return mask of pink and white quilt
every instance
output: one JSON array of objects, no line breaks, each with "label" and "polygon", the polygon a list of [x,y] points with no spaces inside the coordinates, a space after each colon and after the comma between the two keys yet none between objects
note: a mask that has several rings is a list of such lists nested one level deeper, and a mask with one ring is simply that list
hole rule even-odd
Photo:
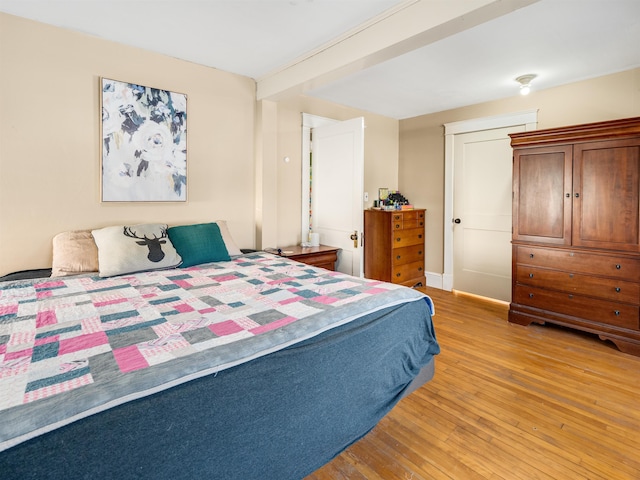
[{"label": "pink and white quilt", "polygon": [[422,293],[396,285],[357,278],[308,266],[266,253],[243,255],[228,262],[212,263],[190,268],[148,272],[109,278],[82,276],[0,283],[0,451],[27,439],[105,409],[244,362],[286,347],[364,315],[387,307],[426,298]]}]

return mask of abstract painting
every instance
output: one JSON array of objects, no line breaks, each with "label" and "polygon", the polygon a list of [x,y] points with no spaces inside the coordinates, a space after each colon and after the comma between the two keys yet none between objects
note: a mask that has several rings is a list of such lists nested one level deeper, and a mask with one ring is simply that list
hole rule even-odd
[{"label": "abstract painting", "polygon": [[187,99],[185,94],[108,79],[101,78],[102,185],[102,202],[128,202],[187,201]]}]

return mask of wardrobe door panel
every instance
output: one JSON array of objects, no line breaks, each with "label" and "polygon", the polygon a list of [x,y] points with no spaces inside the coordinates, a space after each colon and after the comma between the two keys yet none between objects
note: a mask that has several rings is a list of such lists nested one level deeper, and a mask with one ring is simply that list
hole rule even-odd
[{"label": "wardrobe door panel", "polygon": [[640,250],[640,213],[638,199],[640,191],[640,139],[607,141],[576,144],[574,148],[573,222],[572,245],[576,246],[636,252]]},{"label": "wardrobe door panel", "polygon": [[514,151],[513,218],[513,240],[539,242],[560,245],[569,245],[571,241],[571,212],[572,146],[562,145],[558,146],[524,149]]}]

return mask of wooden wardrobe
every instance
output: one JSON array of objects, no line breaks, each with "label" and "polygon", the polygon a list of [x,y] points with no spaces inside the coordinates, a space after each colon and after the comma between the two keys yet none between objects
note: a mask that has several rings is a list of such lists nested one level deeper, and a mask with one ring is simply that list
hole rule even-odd
[{"label": "wooden wardrobe", "polygon": [[640,117],[613,121],[510,134],[513,150],[513,227],[512,300],[509,313],[509,321],[523,325],[550,322],[598,334],[601,339],[611,341],[623,352],[640,356]]}]

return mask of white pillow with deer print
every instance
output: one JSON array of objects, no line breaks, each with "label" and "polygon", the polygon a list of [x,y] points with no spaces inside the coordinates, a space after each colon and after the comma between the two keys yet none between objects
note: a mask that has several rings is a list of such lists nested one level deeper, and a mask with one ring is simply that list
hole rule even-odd
[{"label": "white pillow with deer print", "polygon": [[105,277],[151,270],[174,268],[180,265],[183,261],[167,236],[167,224],[140,224],[138,225],[130,225],[112,226],[91,231],[98,249],[99,276]]}]

